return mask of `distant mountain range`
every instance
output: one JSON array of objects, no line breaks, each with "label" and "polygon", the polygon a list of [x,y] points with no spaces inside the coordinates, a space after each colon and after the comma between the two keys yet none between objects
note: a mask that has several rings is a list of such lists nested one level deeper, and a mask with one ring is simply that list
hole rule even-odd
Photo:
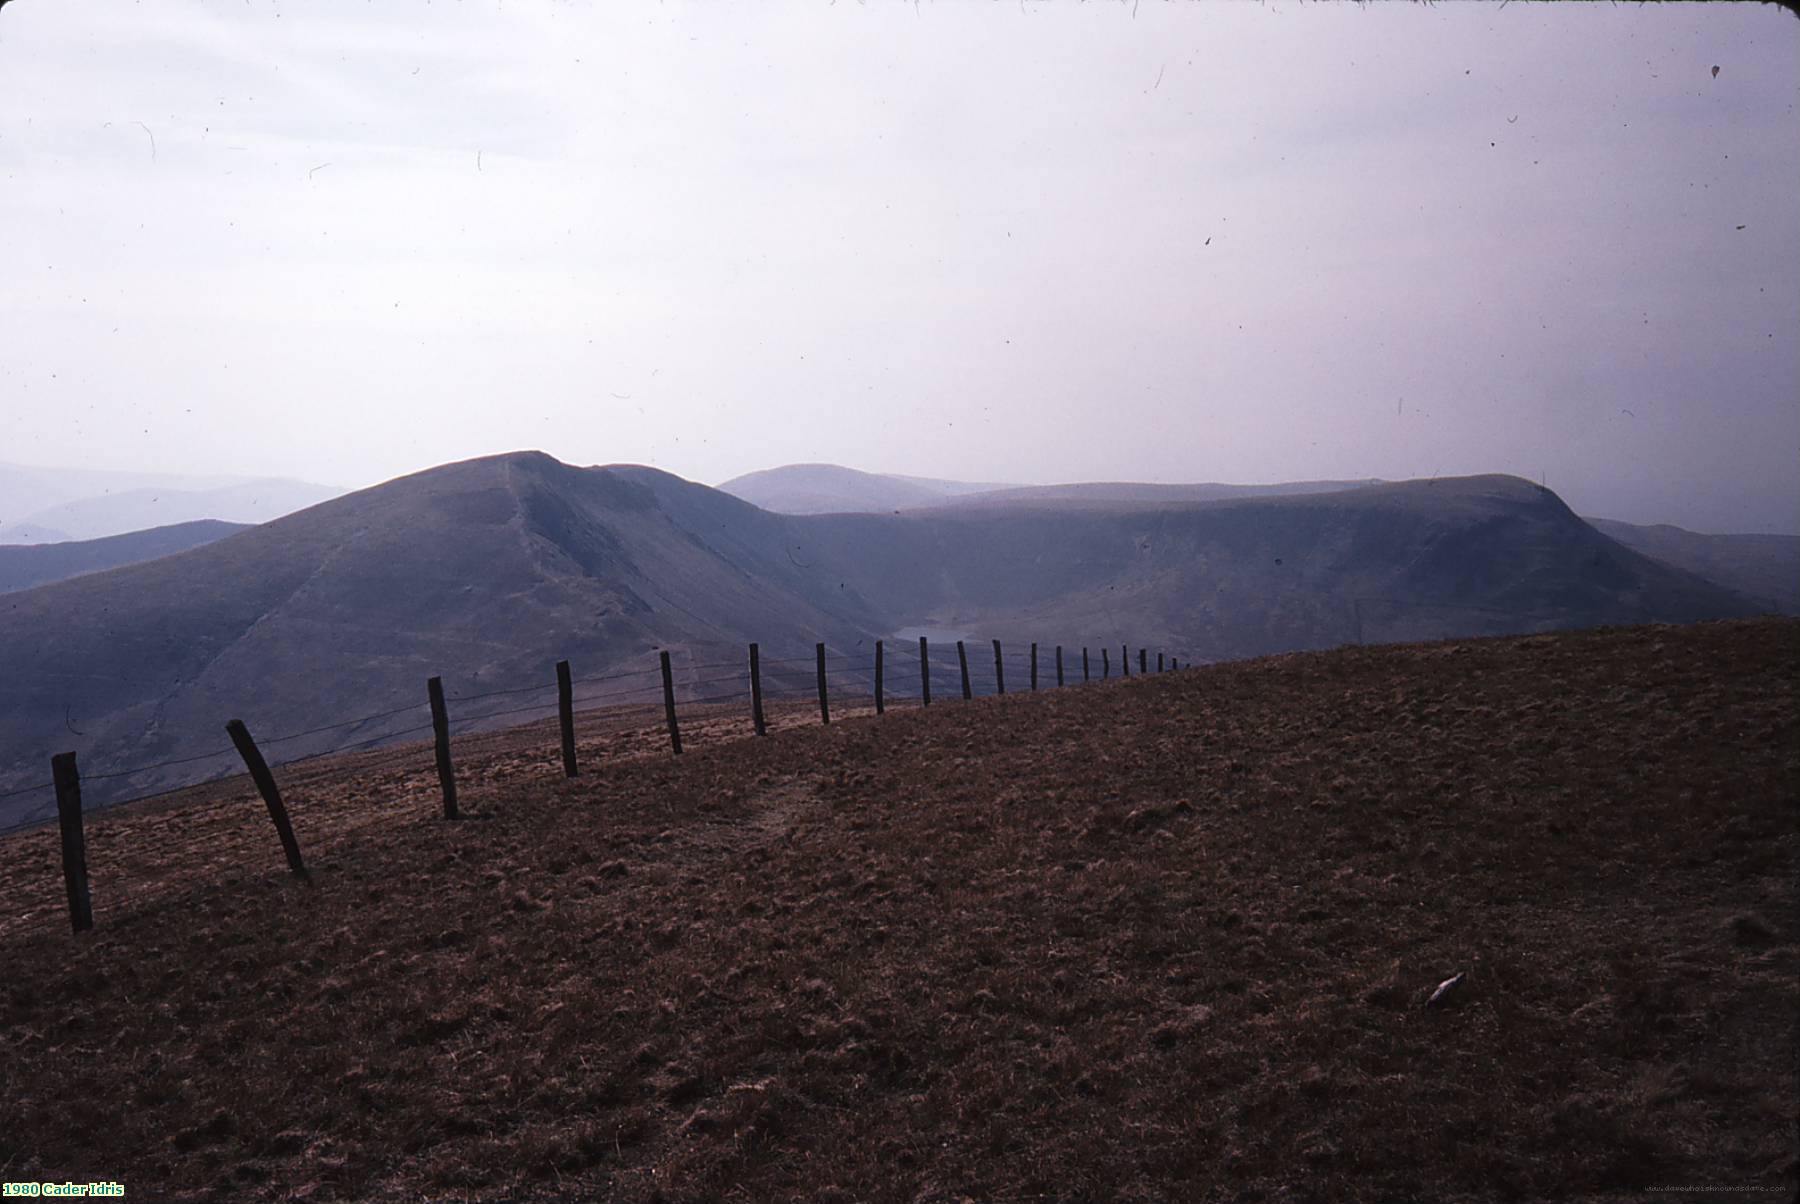
[{"label": "distant mountain range", "polygon": [[158,474],[49,470],[0,463],[0,545],[36,544],[94,539],[205,520],[250,524],[264,522],[342,494],[342,489],[293,480],[179,476]]},{"label": "distant mountain range", "polygon": [[[50,753],[75,748],[91,771],[209,753],[223,746],[223,720],[242,716],[258,731],[292,733],[420,700],[425,677],[441,674],[451,695],[545,683],[562,657],[584,675],[644,666],[655,648],[676,649],[684,697],[703,690],[695,671],[711,661],[737,662],[752,639],[770,656],[808,656],[816,639],[847,649],[913,625],[1069,646],[1143,646],[1199,661],[1352,643],[1740,616],[1764,609],[1738,593],[1634,551],[1580,520],[1550,491],[1513,477],[1485,476],[1207,501],[974,496],[900,514],[780,515],[656,470],[632,466],[574,468],[535,452],[451,464],[360,491],[174,555],[0,596],[0,793],[44,781]],[[36,794],[0,806],[0,825],[47,806]],[[343,739],[339,731],[283,744],[289,758]]]},{"label": "distant mountain range", "polygon": [[736,477],[718,486],[719,490],[775,513],[797,515],[832,513],[880,513],[932,505],[962,496],[1006,489],[1010,486],[864,472],[838,465],[813,463],[789,465]]},{"label": "distant mountain range", "polygon": [[103,570],[144,562],[200,546],[245,529],[245,525],[214,520],[201,520],[91,540],[29,545],[0,545],[0,593],[29,588]]},{"label": "distant mountain range", "polygon": [[1131,483],[1078,483],[1042,486],[1008,485],[869,473],[834,464],[794,464],[747,474],[722,483],[717,488],[769,511],[794,515],[834,513],[884,513],[954,504],[1030,504],[1050,501],[1159,504],[1326,492],[1378,483],[1372,480],[1299,482],[1265,485]]}]

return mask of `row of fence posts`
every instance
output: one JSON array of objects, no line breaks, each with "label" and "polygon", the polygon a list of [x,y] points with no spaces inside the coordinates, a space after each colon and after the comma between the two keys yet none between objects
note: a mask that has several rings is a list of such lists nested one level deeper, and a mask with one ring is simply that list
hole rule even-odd
[{"label": "row of fence posts", "polygon": [[[93,927],[86,861],[80,780],[74,751],[52,756],[52,777],[56,795],[66,893],[73,929],[77,934]],[[306,883],[312,882],[274,775],[244,722],[233,718],[224,726],[268,810],[293,875]],[[446,820],[460,819],[447,705],[440,676],[426,682],[434,735],[435,760]],[[579,776],[575,745],[572,677],[568,660],[556,664],[561,757],[566,778]],[[666,724],[673,754],[682,754],[671,654],[662,650],[660,663]],[[753,725],[756,737],[766,736],[759,644],[748,646]],[[822,724],[830,725],[825,643],[815,647],[818,702]],[[886,714],[884,641],[875,642],[874,695],[876,714]],[[922,706],[931,706],[931,672],[928,637],[919,637]],[[960,639],[956,643],[963,700],[973,699],[967,649]],[[995,639],[993,645],[997,694],[1006,694],[1001,640]],[[1030,689],[1038,690],[1038,644],[1030,644]],[[1064,686],[1063,647],[1055,646],[1056,686]],[[1089,648],[1082,648],[1082,681],[1091,681]],[[1109,649],[1101,648],[1102,680],[1110,677]],[[1130,651],[1122,646],[1122,675],[1130,677]],[[1139,673],[1148,673],[1148,650],[1138,650]],[[1165,671],[1164,653],[1157,653],[1157,673]],[[1167,669],[1178,669],[1179,661],[1170,657]]]}]

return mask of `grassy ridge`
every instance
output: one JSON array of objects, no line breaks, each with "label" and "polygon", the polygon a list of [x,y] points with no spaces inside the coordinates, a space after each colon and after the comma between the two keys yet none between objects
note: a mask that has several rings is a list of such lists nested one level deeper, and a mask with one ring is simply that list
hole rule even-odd
[{"label": "grassy ridge", "polygon": [[[323,773],[307,784],[295,823],[318,849],[312,891],[284,879],[255,810],[226,799],[99,821],[95,839],[174,850],[135,861],[134,873],[165,878],[78,942],[48,923],[0,936],[0,1160],[8,1179],[119,1179],[133,1194],[224,1199],[589,1196],[641,1199],[1275,1198],[1295,1191],[1339,1200],[1639,1197],[1647,1187],[1698,1183],[1794,1187],[1799,940],[1794,924],[1800,623],[1768,620],[1307,654],[783,731],[770,741],[703,741],[679,761],[652,754],[563,783],[548,772],[550,745],[469,755],[464,824],[431,819],[429,763]],[[0,844],[0,890],[56,872],[48,833]],[[1420,1007],[1431,988],[1457,970],[1469,977],[1441,1010]],[[179,826],[210,825],[204,845],[180,840]]]}]

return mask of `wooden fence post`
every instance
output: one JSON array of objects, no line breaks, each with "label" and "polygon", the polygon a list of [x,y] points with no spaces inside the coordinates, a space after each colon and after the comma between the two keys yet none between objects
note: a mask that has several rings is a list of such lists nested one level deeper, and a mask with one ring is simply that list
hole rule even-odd
[{"label": "wooden fence post", "polygon": [[1102,666],[1103,670],[1102,677],[1103,681],[1110,678],[1110,667],[1109,652],[1104,646],[1102,649]]},{"label": "wooden fence post", "polygon": [[434,734],[436,766],[442,790],[445,818],[452,821],[459,817],[456,785],[451,752],[447,710],[440,677],[434,676],[428,680],[428,691]]},{"label": "wooden fence post", "polygon": [[1038,688],[1037,642],[1031,642],[1030,647],[1029,659],[1030,671],[1030,689],[1035,692]]},{"label": "wooden fence post", "polygon": [[1083,679],[1084,683],[1091,680],[1089,656],[1089,650],[1085,645],[1082,650],[1082,657]]},{"label": "wooden fence post", "polygon": [[1164,663],[1164,654],[1159,651],[1157,663],[1157,672],[1162,674],[1165,670]]},{"label": "wooden fence post", "polygon": [[964,641],[958,640],[957,646],[961,675],[962,694],[965,701],[972,697],[966,651]]},{"label": "wooden fence post", "polygon": [[1122,658],[1121,665],[1123,677],[1130,677],[1130,658],[1128,645],[1122,645]]},{"label": "wooden fence post", "polygon": [[578,777],[578,766],[575,743],[572,692],[572,677],[569,661],[558,661],[556,668],[563,766],[566,778]]},{"label": "wooden fence post", "polygon": [[675,703],[670,654],[666,649],[660,652],[660,663],[663,686],[666,720],[674,756],[682,753]]},{"label": "wooden fence post", "polygon": [[817,684],[822,723],[828,725],[830,721],[828,703],[826,672],[826,645],[821,642],[816,645]]},{"label": "wooden fence post", "polygon": [[1057,686],[1060,688],[1064,686],[1063,651],[1062,646],[1058,645],[1055,650],[1055,655]]},{"label": "wooden fence post", "polygon": [[930,703],[930,670],[928,644],[927,637],[921,635],[919,639],[922,685],[922,705],[928,707]]},{"label": "wooden fence post", "polygon": [[1147,674],[1147,650],[1141,647],[1138,660],[1140,675]]},{"label": "wooden fence post", "polygon": [[754,730],[758,737],[766,736],[766,729],[763,705],[759,655],[759,645],[753,642],[749,646],[749,657]]},{"label": "wooden fence post", "polygon": [[52,756],[52,773],[57,801],[61,840],[63,870],[72,928],[75,933],[91,930],[93,926],[85,853],[85,844],[80,786],[75,752],[68,752]]},{"label": "wooden fence post", "polygon": [[878,640],[875,646],[875,703],[876,713],[880,715],[885,713],[884,698],[884,641]]},{"label": "wooden fence post", "polygon": [[995,659],[997,686],[997,694],[1005,695],[1004,676],[1001,642],[997,639],[992,641]]},{"label": "wooden fence post", "polygon": [[232,719],[226,724],[226,729],[266,804],[281,841],[291,872],[304,881],[311,881],[272,773],[242,720]]}]

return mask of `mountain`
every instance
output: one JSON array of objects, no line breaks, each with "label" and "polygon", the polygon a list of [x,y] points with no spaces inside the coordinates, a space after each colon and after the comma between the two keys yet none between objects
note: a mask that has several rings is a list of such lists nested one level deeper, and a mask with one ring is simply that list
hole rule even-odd
[{"label": "mountain", "polygon": [[85,574],[147,561],[210,543],[244,529],[246,525],[212,520],[201,520],[92,540],[49,543],[27,546],[0,545],[0,594],[50,583]]},{"label": "mountain", "polygon": [[1592,529],[1548,489],[1511,476],[1484,476],[1395,483],[1324,492],[1157,506],[1092,500],[995,503],[991,497],[893,516],[838,516],[805,524],[808,557],[855,565],[857,587],[915,623],[1018,640],[1163,647],[1200,660],[1232,659],[1303,648],[1744,615],[1758,611],[1751,601],[1690,573],[1651,560]]},{"label": "mountain", "polygon": [[[827,588],[786,555],[786,520],[719,493],[645,468],[577,469],[531,452],[449,465],[362,491],[176,555],[0,597],[0,790],[41,779],[49,750],[74,749],[99,770],[225,750],[223,720],[242,716],[254,731],[285,733],[419,701],[428,676],[441,674],[451,695],[549,680],[555,660],[567,658],[594,675],[659,645],[730,646],[762,638],[809,650],[816,638],[842,642],[879,627],[880,619],[833,579]],[[340,731],[282,746],[284,757],[328,745]]]},{"label": "mountain", "polygon": [[1670,525],[1643,526],[1613,520],[1590,518],[1585,520],[1608,536],[1645,555],[1699,575],[1746,596],[1769,611],[1800,615],[1800,537],[1770,534],[1701,534]]},{"label": "mountain", "polygon": [[15,521],[0,526],[0,544],[46,542],[43,536],[51,533],[72,540],[96,539],[135,531],[209,519],[244,524],[262,523],[341,495],[344,491],[331,487],[285,479],[262,479],[194,489],[150,485],[72,499],[26,513]]},{"label": "mountain", "polygon": [[1009,486],[871,473],[829,464],[797,464],[746,474],[720,484],[718,489],[766,510],[782,514],[803,515],[830,513],[882,513],[935,504],[954,497],[1009,488]]},{"label": "mountain", "polygon": [[[92,772],[228,751],[220,726],[231,716],[282,736],[420,701],[425,677],[441,675],[450,696],[544,684],[563,657],[583,676],[644,669],[656,648],[674,648],[683,697],[703,694],[709,662],[739,663],[750,640],[771,657],[807,657],[818,639],[842,649],[913,624],[1019,641],[1165,650],[1192,662],[1353,643],[1726,617],[1757,610],[1738,595],[1625,548],[1580,520],[1550,491],[1512,477],[1482,477],[1399,483],[1328,493],[1149,506],[1125,502],[977,504],[887,514],[777,515],[715,490],[640,466],[572,468],[537,452],[451,464],[360,491],[187,552],[0,597],[0,792],[42,782],[50,753],[74,748]],[[278,750],[286,758],[333,746],[346,732],[302,735]],[[193,763],[131,785],[193,779]]]}]

